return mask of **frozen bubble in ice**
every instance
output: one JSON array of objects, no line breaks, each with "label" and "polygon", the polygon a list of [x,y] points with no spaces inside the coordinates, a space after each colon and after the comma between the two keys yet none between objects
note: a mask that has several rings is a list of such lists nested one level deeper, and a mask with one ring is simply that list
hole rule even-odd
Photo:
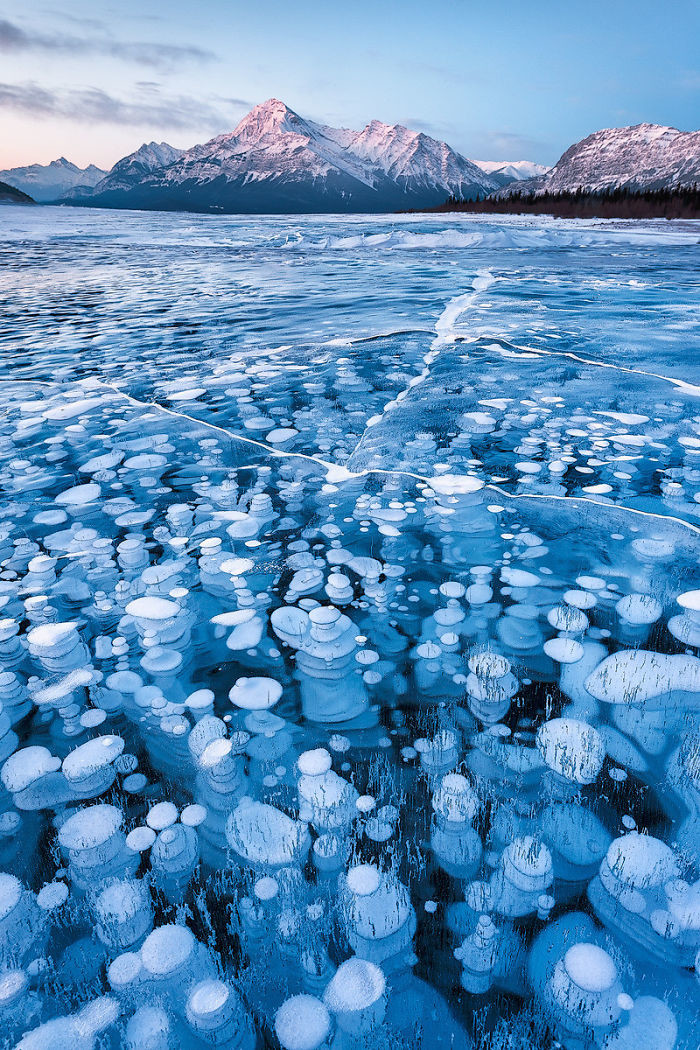
[{"label": "frozen bubble in ice", "polygon": [[175,924],[166,924],[155,929],[148,935],[141,949],[141,962],[146,972],[156,977],[163,977],[176,972],[181,967],[191,958],[197,943],[195,937],[186,926]]},{"label": "frozen bubble in ice", "polygon": [[159,622],[174,618],[180,612],[180,607],[176,602],[156,596],[151,595],[135,599],[127,604],[125,612],[136,619]]},{"label": "frozen bubble in ice", "polygon": [[584,722],[567,718],[550,719],[539,728],[537,735],[537,742],[540,753],[547,766],[566,779],[579,784],[591,784],[595,781],[602,767],[605,756],[605,745],[599,732],[593,727]]},{"label": "frozen bubble in ice", "polygon": [[140,955],[134,952],[124,952],[116,957],[107,969],[107,975],[110,986],[115,992],[120,992],[134,986],[135,983],[142,974],[142,968]]},{"label": "frozen bubble in ice", "polygon": [[175,402],[181,402],[195,400],[207,393],[206,388],[202,387],[192,387],[187,389],[176,391],[171,391],[168,395],[168,399]]},{"label": "frozen bubble in ice", "polygon": [[64,849],[76,852],[93,849],[109,840],[122,827],[123,815],[117,807],[107,804],[97,804],[77,811],[64,822],[58,832],[59,842]]},{"label": "frozen bubble in ice", "polygon": [[305,994],[300,994],[287,999],[277,1011],[274,1020],[275,1032],[283,1050],[318,1050],[325,1045],[331,1029],[331,1019],[327,1008],[320,1000],[313,996]]},{"label": "frozen bubble in ice", "polygon": [[77,1013],[68,1016],[55,1018],[45,1022],[39,1027],[25,1034],[16,1046],[16,1050],[63,1050],[69,1046],[72,1050],[94,1050],[99,1033],[113,1025],[119,1017],[120,1008],[116,999],[105,996],[91,1001]]},{"label": "frozen bubble in ice", "polygon": [[111,765],[124,749],[124,740],[118,736],[109,736],[105,735],[94,738],[70,752],[64,760],[62,767],[63,772],[67,780],[77,788],[91,781],[94,776],[99,774],[107,767]]},{"label": "frozen bubble in ice", "polygon": [[53,755],[47,748],[39,745],[31,745],[17,751],[6,760],[0,773],[3,784],[7,791],[13,794],[19,793],[43,777],[58,770],[61,766],[61,760]]},{"label": "frozen bubble in ice", "polygon": [[586,992],[602,993],[611,987],[615,983],[617,976],[617,971],[614,963],[609,954],[595,944],[589,943],[579,943],[572,946],[566,953],[564,957],[564,966],[571,980],[581,989]]},{"label": "frozen bubble in ice", "polygon": [[467,778],[460,774],[454,773],[449,773],[443,776],[432,798],[432,805],[434,810],[448,821],[455,822],[471,821],[476,815],[479,807],[478,798]]},{"label": "frozen bubble in ice", "polygon": [[609,848],[606,858],[607,867],[617,879],[631,887],[643,889],[664,884],[678,877],[679,871],[678,861],[672,849],[659,839],[636,831],[632,831],[620,838],[614,840]]},{"label": "frozen bubble in ice", "polygon": [[74,647],[78,638],[76,630],[78,624],[73,621],[61,623],[48,623],[32,628],[27,635],[30,650],[38,656],[48,656],[55,657],[64,655]]},{"label": "frozen bubble in ice", "polygon": [[328,752],[323,748],[316,749],[304,752],[300,755],[297,763],[300,773],[307,776],[321,776],[331,769],[331,757]]},{"label": "frozen bubble in ice", "polygon": [[430,479],[430,485],[433,491],[442,495],[463,495],[476,493],[484,488],[484,482],[480,479],[471,475],[461,475],[445,474]]},{"label": "frozen bubble in ice", "polygon": [[584,656],[584,649],[580,642],[572,638],[564,636],[558,636],[548,640],[543,644],[544,652],[556,662],[564,664],[574,664]]},{"label": "frozen bubble in ice", "polygon": [[275,428],[266,435],[266,441],[271,444],[281,446],[291,441],[298,433],[297,429],[281,427],[282,428]]},{"label": "frozen bubble in ice", "polygon": [[40,908],[46,912],[50,912],[61,906],[68,899],[69,893],[67,885],[62,882],[52,882],[42,887],[37,896],[37,902]]},{"label": "frozen bubble in ice", "polygon": [[[386,981],[380,967],[364,959],[358,959],[355,954],[352,959],[348,959],[340,965],[327,985],[323,994],[323,1001],[329,1010],[336,1015],[339,1024],[345,1031],[352,1030],[350,1022],[356,1019],[351,1017],[383,1003],[386,990]],[[381,1021],[381,1017],[374,1014],[373,1020]]]},{"label": "frozen bubble in ice", "polygon": [[663,607],[659,601],[648,594],[633,593],[627,595],[619,600],[616,605],[616,610],[619,616],[631,624],[638,625],[645,625],[654,623],[659,619],[663,611]]},{"label": "frozen bubble in ice", "polygon": [[233,577],[241,577],[253,570],[255,564],[252,559],[239,557],[227,559],[220,564],[221,571]]},{"label": "frozen bubble in ice", "polygon": [[54,499],[57,504],[65,506],[72,510],[76,510],[96,501],[101,497],[101,489],[100,485],[93,483],[86,483],[69,488],[58,494]]},{"label": "frozen bubble in ice", "polygon": [[172,1035],[172,1025],[167,1013],[162,1007],[148,1005],[139,1007],[126,1024],[124,1050],[170,1050],[173,1044]]},{"label": "frozen bubble in ice", "polygon": [[595,699],[612,704],[640,704],[651,701],[666,703],[674,689],[700,693],[700,660],[692,656],[674,655],[639,649],[619,651],[606,658],[588,677],[585,682],[586,689]]},{"label": "frozen bubble in ice", "polygon": [[577,608],[580,610],[586,610],[594,608],[597,602],[597,596],[589,591],[576,589],[570,589],[565,591],[563,597],[566,604]]},{"label": "frozen bubble in ice", "polygon": [[143,852],[151,847],[155,841],[156,837],[156,833],[152,828],[144,826],[139,826],[130,831],[126,838],[126,844],[128,848],[134,852]]},{"label": "frozen bubble in ice", "polygon": [[700,590],[690,590],[679,595],[676,600],[679,605],[683,608],[697,613],[700,612]]},{"label": "frozen bubble in ice", "polygon": [[580,634],[584,632],[589,625],[588,619],[584,612],[578,608],[572,605],[563,605],[551,609],[547,615],[547,619],[550,624],[555,630],[569,634]]},{"label": "frozen bubble in ice", "polygon": [[253,866],[264,866],[272,869],[297,863],[307,854],[310,843],[307,825],[301,821],[295,821],[273,806],[243,797],[228,818],[226,826],[226,837],[229,844],[236,853]]},{"label": "frozen bubble in ice", "polygon": [[349,870],[347,874],[346,880],[348,888],[353,894],[360,896],[366,896],[375,893],[379,887],[380,883],[379,872],[375,866],[367,864],[363,864],[354,867]]},{"label": "frozen bubble in ice", "polygon": [[273,678],[258,677],[244,678],[238,679],[229,692],[229,699],[234,706],[251,711],[268,709],[278,702],[282,694],[283,689],[281,684]]},{"label": "frozen bubble in ice", "polygon": [[505,566],[501,571],[501,579],[506,585],[517,588],[528,588],[536,586],[540,581],[540,577],[535,574],[525,570]]},{"label": "frozen bubble in ice", "polygon": [[177,807],[171,802],[167,801],[163,801],[151,807],[146,818],[147,825],[155,831],[161,831],[175,823],[178,819],[178,812]]},{"label": "frozen bubble in ice", "polygon": [[7,917],[16,907],[21,900],[22,892],[22,884],[15,876],[4,872],[0,874],[0,921]]},{"label": "frozen bubble in ice", "polygon": [[191,804],[183,808],[180,817],[181,823],[190,827],[197,827],[204,822],[207,816],[207,809],[203,806],[199,804]]}]

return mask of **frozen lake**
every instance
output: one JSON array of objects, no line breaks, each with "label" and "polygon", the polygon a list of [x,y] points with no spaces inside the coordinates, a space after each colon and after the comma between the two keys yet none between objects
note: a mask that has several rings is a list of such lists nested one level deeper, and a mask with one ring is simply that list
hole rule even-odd
[{"label": "frozen lake", "polygon": [[450,215],[261,218],[11,207],[0,210],[0,781],[0,969],[0,1047],[37,1028],[22,1048],[172,1047],[392,1048],[695,1050],[700,940],[700,223],[592,221]]}]

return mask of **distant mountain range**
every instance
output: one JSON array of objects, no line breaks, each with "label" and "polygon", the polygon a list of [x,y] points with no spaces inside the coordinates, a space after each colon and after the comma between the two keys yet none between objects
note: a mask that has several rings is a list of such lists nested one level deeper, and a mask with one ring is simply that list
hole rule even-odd
[{"label": "distant mountain range", "polygon": [[279,100],[272,99],[251,109],[234,130],[184,151],[163,143],[150,142],[118,161],[108,173],[93,165],[82,169],[63,158],[44,166],[38,164],[0,171],[0,179],[42,202],[53,201],[89,206],[236,213],[283,213],[382,212],[439,206],[448,198],[465,199],[576,191],[580,187],[589,194],[617,187],[642,190],[692,185],[700,180],[700,134],[649,124],[598,131],[570,147],[551,170],[529,161],[471,161],[453,150],[448,144],[400,125],[389,125],[373,120],[361,131],[334,128],[306,120]]},{"label": "distant mountain range", "polygon": [[[158,143],[151,141],[117,162],[108,172],[93,165],[82,169],[61,157],[47,165],[36,164],[0,171],[0,176],[14,186],[32,194],[37,201],[48,202],[96,203],[95,197],[116,193],[124,194],[133,190],[141,181],[181,159],[186,151],[171,146],[164,142]],[[486,186],[482,173],[486,173],[498,186],[544,173],[548,170],[545,166],[528,161],[473,161],[474,165],[482,171],[476,177]],[[456,157],[446,144],[418,135],[398,126],[392,127],[374,122],[362,133],[342,132],[336,129],[323,129],[336,135],[356,135],[359,153],[364,150],[366,161],[371,128],[381,138],[381,130],[392,132],[394,152],[401,139],[423,138],[428,143],[435,144]],[[230,142],[237,130],[230,136],[222,136],[215,141],[218,147],[222,139]],[[206,147],[193,147],[200,152]],[[451,183],[445,183],[445,191]]]},{"label": "distant mountain range", "polygon": [[82,169],[62,157],[46,165],[36,164],[4,170],[0,170],[0,179],[29,195],[36,201],[42,202],[55,201],[76,186],[94,187],[107,173],[94,165]]},{"label": "distant mountain range", "polygon": [[511,162],[493,161],[480,161],[476,160],[473,162],[494,179],[500,182],[501,186],[544,175],[550,170],[547,166],[528,161],[515,161]]},{"label": "distant mountain range", "polygon": [[514,185],[510,184],[495,194],[499,197],[516,194],[575,193],[579,188],[589,193],[618,188],[640,191],[672,188],[678,185],[691,186],[700,182],[700,131],[684,132],[674,128],[650,124],[641,124],[630,127],[600,130],[569,147],[550,171]]},{"label": "distant mountain range", "polygon": [[440,141],[398,125],[387,125],[374,120],[360,132],[319,125],[302,117],[278,100],[272,99],[253,108],[231,133],[223,134],[183,152],[163,144],[148,144],[120,162],[88,192],[82,187],[64,194],[64,200],[83,205],[253,213],[350,212],[378,212],[436,204],[452,194],[467,197],[481,196],[497,189],[502,183]]}]

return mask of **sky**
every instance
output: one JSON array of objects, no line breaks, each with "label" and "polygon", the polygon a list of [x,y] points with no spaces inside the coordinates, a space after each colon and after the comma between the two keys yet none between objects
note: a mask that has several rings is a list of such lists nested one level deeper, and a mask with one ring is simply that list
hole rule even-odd
[{"label": "sky", "polygon": [[92,162],[106,168],[145,141],[157,140],[184,148],[231,129],[254,104],[276,96],[305,117],[337,126],[360,128],[372,119],[404,124],[444,140],[467,157],[483,160],[532,160],[551,165],[570,144],[601,128],[653,122],[695,131],[700,124],[700,4],[697,0],[555,0],[351,0],[346,4],[315,0],[123,0],[119,4],[82,0],[28,0],[10,5],[0,0],[0,169],[64,157],[82,166]]}]

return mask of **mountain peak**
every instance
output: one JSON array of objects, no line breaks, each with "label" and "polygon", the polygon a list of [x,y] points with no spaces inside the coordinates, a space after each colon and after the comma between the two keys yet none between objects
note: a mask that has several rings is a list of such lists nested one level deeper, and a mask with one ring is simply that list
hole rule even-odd
[{"label": "mountain peak", "polygon": [[281,114],[291,114],[296,115],[292,109],[283,101],[274,97],[271,97],[265,101],[254,106],[250,113],[261,112]]},{"label": "mountain peak", "polygon": [[175,148],[165,142],[157,142],[153,140],[151,142],[143,143],[136,151],[119,161],[115,167],[127,164],[139,164],[147,170],[154,170],[159,167],[163,167],[181,157],[184,151]]},{"label": "mountain peak", "polygon": [[406,139],[414,140],[421,137],[421,133],[409,129],[401,124],[388,124],[375,119],[367,124],[360,135],[367,137],[395,138],[398,137]]},{"label": "mountain peak", "polygon": [[282,132],[302,133],[308,133],[309,127],[306,121],[279,99],[271,98],[257,105],[240,121],[232,134],[232,138],[248,140],[261,138],[271,134],[278,134]]}]

